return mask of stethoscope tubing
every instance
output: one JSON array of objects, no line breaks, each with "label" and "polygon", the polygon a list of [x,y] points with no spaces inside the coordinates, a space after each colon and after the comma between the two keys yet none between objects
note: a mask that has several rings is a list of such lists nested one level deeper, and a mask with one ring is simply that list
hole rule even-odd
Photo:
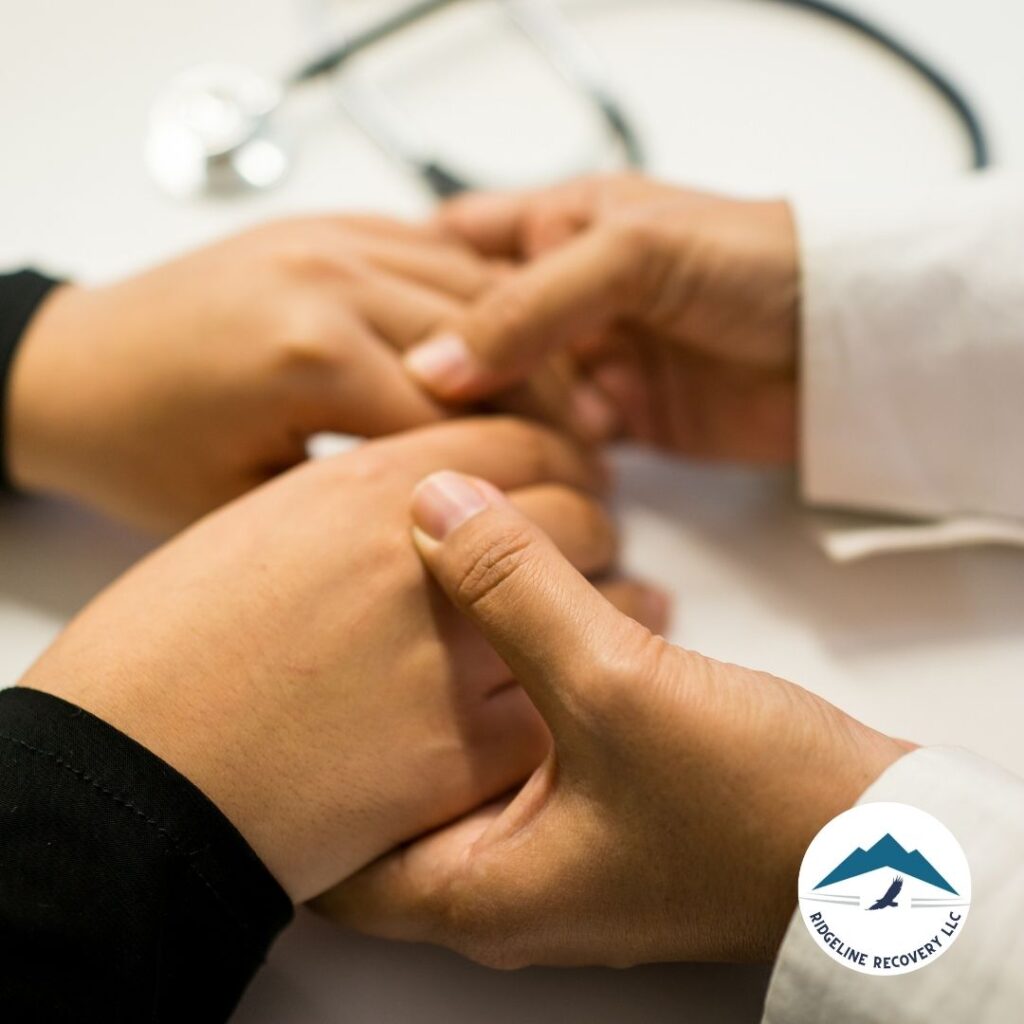
[{"label": "stethoscope tubing", "polygon": [[[339,74],[353,58],[461,0],[418,0],[329,46],[275,83],[266,82],[266,92],[273,97],[266,108],[250,113],[251,134],[224,152],[211,150],[206,141],[205,170],[184,178],[186,190],[195,191],[194,181],[210,183],[216,165],[225,164],[241,175],[241,157],[254,155],[258,145],[268,146],[276,134],[271,123],[286,97],[305,84],[330,77],[347,112],[390,157],[405,164],[438,199],[479,186],[430,153],[428,145],[409,126],[401,127],[401,117],[372,89],[358,87],[358,78]],[[623,165],[642,170],[645,163],[644,146],[628,112],[620,103],[605,76],[601,63],[557,5],[549,0],[497,0],[513,25],[530,41],[567,84],[589,103],[616,145]],[[975,105],[948,74],[886,28],[832,0],[773,0],[835,22],[875,44],[919,75],[942,99],[957,117],[969,142],[971,167],[979,170],[988,166],[991,158],[986,129]],[[179,194],[181,173],[170,174],[166,182],[155,170],[154,174],[172,193]],[[178,135],[174,137],[176,155],[182,151]],[[252,184],[246,171],[246,184]]]},{"label": "stethoscope tubing", "polygon": [[[516,15],[516,0],[507,3],[514,22],[542,50],[568,81],[586,95],[619,146],[627,166],[640,169],[644,166],[644,146],[628,114],[592,71],[578,59],[580,43],[568,34],[568,28],[554,10],[544,11],[539,3],[523,4],[524,10]],[[773,0],[791,7],[801,8],[845,27],[874,43],[916,72],[939,94],[961,123],[969,144],[971,168],[979,170],[989,166],[991,158],[986,129],[975,106],[951,77],[889,30],[842,5],[825,0]],[[286,80],[287,89],[340,70],[350,59],[459,0],[420,0],[372,25],[356,32],[293,72]],[[405,160],[436,196],[445,198],[474,186],[439,160],[408,155]]]}]

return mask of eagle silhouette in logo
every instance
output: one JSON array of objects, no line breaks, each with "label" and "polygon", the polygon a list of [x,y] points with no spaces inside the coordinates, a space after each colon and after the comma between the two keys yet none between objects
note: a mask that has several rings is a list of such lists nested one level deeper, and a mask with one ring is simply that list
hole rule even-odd
[{"label": "eagle silhouette in logo", "polygon": [[868,910],[877,910],[889,907],[897,907],[896,897],[898,896],[903,886],[903,878],[900,876],[896,876],[884,895],[868,908]]}]

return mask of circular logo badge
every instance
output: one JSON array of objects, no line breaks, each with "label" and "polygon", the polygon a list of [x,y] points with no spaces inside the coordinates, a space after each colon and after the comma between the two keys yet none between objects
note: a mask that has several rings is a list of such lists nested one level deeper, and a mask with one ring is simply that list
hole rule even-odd
[{"label": "circular logo badge", "polygon": [[891,975],[907,973],[928,965],[948,950],[962,932],[971,902],[971,882],[968,862],[957,839],[940,821],[918,808],[898,803],[879,802],[856,806],[833,819],[815,837],[804,856],[799,876],[799,912],[815,943],[833,959],[852,970],[871,975]]}]

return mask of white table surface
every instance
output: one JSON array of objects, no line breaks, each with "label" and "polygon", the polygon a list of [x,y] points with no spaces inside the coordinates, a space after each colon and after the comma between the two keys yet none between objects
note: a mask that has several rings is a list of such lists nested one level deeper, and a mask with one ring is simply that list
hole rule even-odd
[{"label": "white table surface", "polygon": [[[840,569],[829,564],[812,543],[812,517],[798,507],[787,475],[688,466],[627,454],[619,460],[627,563],[679,594],[675,639],[711,654],[793,677],[878,727],[924,742],[965,744],[1023,774],[1024,668],[1024,557],[995,549],[893,557]],[[227,202],[182,205],[163,198],[147,180],[139,157],[146,109],[170,74],[199,60],[226,59],[270,71],[282,70],[309,40],[308,0],[166,0],[162,3],[5,0],[0,36],[0,263],[37,263],[88,280],[107,279],[261,218],[299,210],[372,207],[411,215],[428,208],[424,195],[316,94],[295,115],[303,140],[298,166],[284,187],[270,194]],[[859,189],[945,181],[962,166],[965,148],[949,115],[911,75],[858,41],[805,15],[752,0],[570,0],[569,10],[607,62],[650,147],[653,171],[680,181],[755,192]],[[256,980],[235,1019],[246,1024],[432,1022],[756,1021],[768,970],[722,966],[659,966],[630,970],[489,972],[440,951],[365,941],[301,914]],[[363,68],[488,180],[552,176],[571,164],[593,131],[487,12],[469,7],[381,54]],[[145,550],[148,542],[80,512],[51,503],[6,505],[0,516],[0,685],[12,683],[76,609]],[[1017,0],[850,0],[901,30],[958,73],[985,111],[998,153],[1007,163],[1024,160],[1022,32],[1024,8]],[[338,0],[334,8],[352,24],[391,5],[375,0]]]}]

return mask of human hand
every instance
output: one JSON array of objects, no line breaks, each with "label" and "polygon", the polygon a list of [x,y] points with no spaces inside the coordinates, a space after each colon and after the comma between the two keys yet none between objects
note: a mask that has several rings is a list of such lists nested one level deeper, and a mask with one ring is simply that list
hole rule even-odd
[{"label": "human hand", "polygon": [[774,955],[795,906],[797,873],[803,852],[820,827],[852,802],[909,745],[883,736],[796,685],[675,647],[616,611],[505,499],[489,493],[487,506],[452,507],[431,477],[417,487],[413,507],[417,547],[451,601],[495,648],[543,715],[554,737],[551,753],[510,804],[494,804],[370,866],[319,902],[327,915],[380,936],[448,945],[485,964],[506,967],[536,964],[619,964],[666,960],[762,960]]},{"label": "human hand", "polygon": [[410,346],[455,313],[490,281],[491,270],[464,247],[440,239],[436,231],[373,218],[326,216],[282,221],[250,230],[117,284],[94,288],[66,286],[56,290],[37,313],[19,347],[10,383],[8,457],[12,479],[24,490],[64,493],[149,529],[164,531],[179,527],[304,458],[307,438],[321,430],[375,436],[437,421],[443,410],[406,377],[395,350]]},{"label": "human hand", "polygon": [[573,354],[581,379],[567,404],[589,411],[595,429],[695,456],[757,462],[792,462],[796,447],[796,364],[799,280],[797,248],[791,213],[786,203],[742,201],[671,187],[636,175],[586,179],[539,192],[473,195],[453,201],[442,212],[439,225],[486,256],[526,261],[522,269],[486,292],[439,335],[408,352],[405,364],[430,392],[447,401],[473,400],[534,372],[549,353],[567,349]]},{"label": "human hand", "polygon": [[[481,475],[510,491],[512,501],[555,540],[581,572],[602,576],[614,562],[614,529],[589,494],[601,482],[598,468],[567,441],[538,426],[500,418],[446,423],[363,445],[353,452],[297,468],[201,521],[138,565],[88,606],[23,679],[23,684],[72,701],[134,738],[185,775],[221,808],[296,902],[307,900],[395,845],[457,816],[519,783],[542,760],[549,735],[507,668],[431,584],[409,538],[408,493],[423,474],[449,466]],[[621,607],[657,628],[665,604],[649,589],[627,581],[607,581],[603,591]]]}]

